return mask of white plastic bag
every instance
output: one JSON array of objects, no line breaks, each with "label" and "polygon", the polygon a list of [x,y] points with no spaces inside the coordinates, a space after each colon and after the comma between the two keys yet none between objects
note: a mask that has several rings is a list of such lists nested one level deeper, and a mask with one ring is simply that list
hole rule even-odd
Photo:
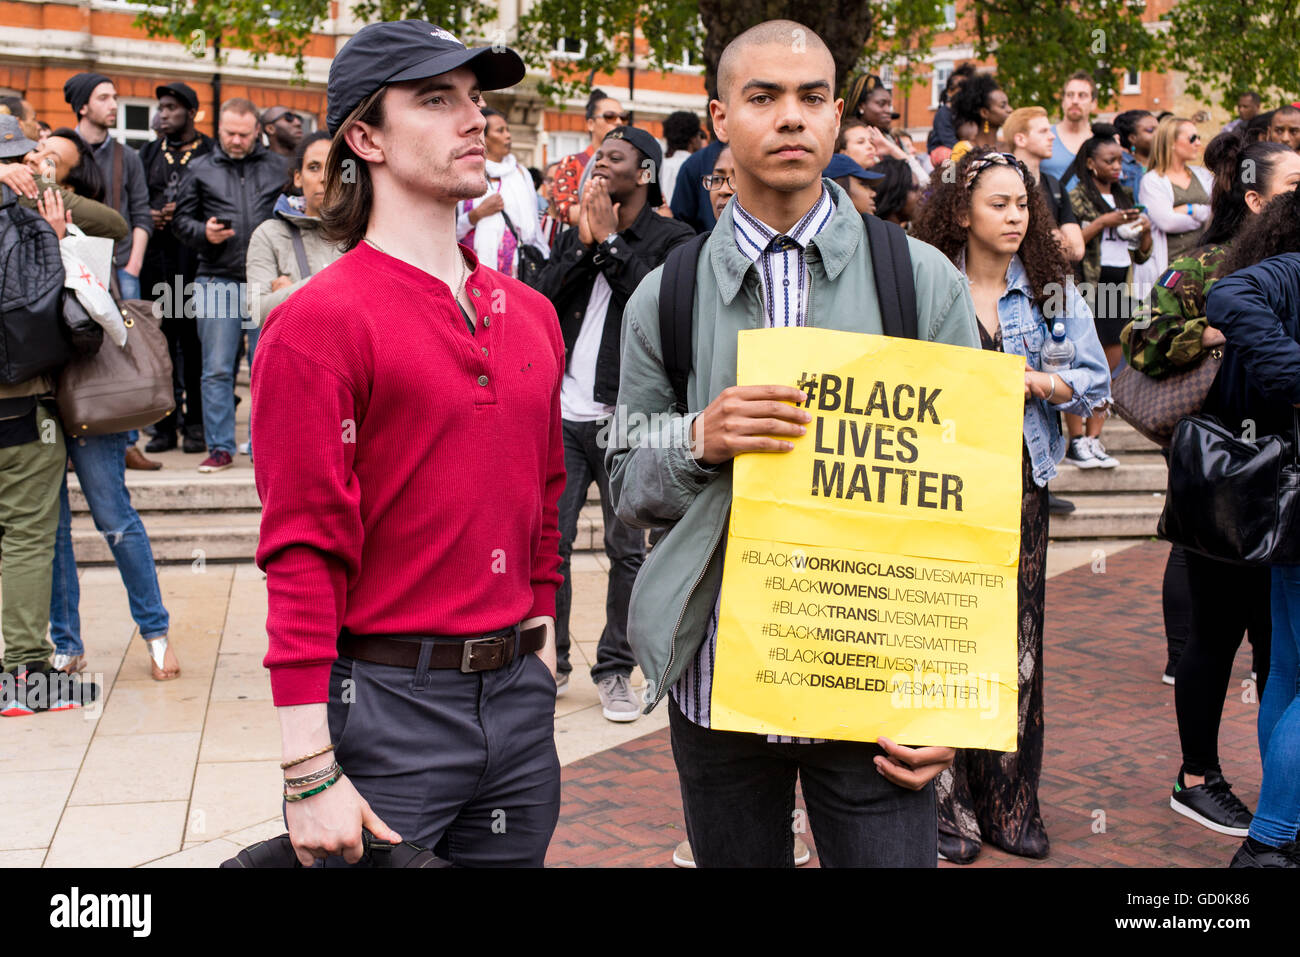
[{"label": "white plastic bag", "polygon": [[[65,287],[74,291],[79,301],[95,321],[102,326],[107,336],[120,347],[124,347],[127,339],[127,329],[121,313],[107,288],[107,274],[103,281],[81,256],[82,250],[88,250],[93,257],[96,253],[93,244],[101,241],[96,237],[87,237],[76,226],[68,224],[68,234],[60,243],[60,250],[65,270]],[[106,240],[110,257],[108,261],[111,265],[112,240]]]}]

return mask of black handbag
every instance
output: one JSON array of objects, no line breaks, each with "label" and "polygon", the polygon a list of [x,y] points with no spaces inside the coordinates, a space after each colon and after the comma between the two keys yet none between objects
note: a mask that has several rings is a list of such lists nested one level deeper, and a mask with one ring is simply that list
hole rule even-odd
[{"label": "black handbag", "polygon": [[[378,868],[448,868],[452,866],[450,862],[436,856],[429,850],[409,842],[394,844],[378,841],[367,829],[363,829],[364,854],[356,866]],[[274,838],[256,843],[238,852],[235,857],[225,861],[218,867],[231,869],[296,868],[302,867],[293,848],[289,834],[285,833]]]},{"label": "black handbag", "polygon": [[516,278],[523,282],[531,288],[535,288],[537,278],[546,264],[546,256],[539,250],[530,244],[523,242],[509,217],[503,209],[501,213],[508,228],[516,240],[518,261]]},{"label": "black handbag", "polygon": [[1253,442],[1243,439],[1211,415],[1186,416],[1176,425],[1170,450],[1166,499],[1158,527],[1158,536],[1188,550],[1221,560],[1243,564],[1300,564],[1300,410],[1293,410],[1293,435],[1266,435]]}]

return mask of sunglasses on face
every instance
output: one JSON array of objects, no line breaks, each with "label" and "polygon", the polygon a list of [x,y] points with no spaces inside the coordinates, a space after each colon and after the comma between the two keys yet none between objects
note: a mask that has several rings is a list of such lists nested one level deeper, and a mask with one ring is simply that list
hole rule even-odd
[{"label": "sunglasses on face", "polygon": [[625,124],[629,123],[631,118],[630,113],[625,112],[606,111],[595,115],[607,122],[612,123],[616,121]]},{"label": "sunglasses on face", "polygon": [[1195,144],[1200,140],[1199,134],[1193,132],[1188,138],[1188,144]]}]

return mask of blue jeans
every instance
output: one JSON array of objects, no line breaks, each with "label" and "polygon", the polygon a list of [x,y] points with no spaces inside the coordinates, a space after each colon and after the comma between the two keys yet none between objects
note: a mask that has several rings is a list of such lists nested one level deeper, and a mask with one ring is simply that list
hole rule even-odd
[{"label": "blue jeans", "polygon": [[[67,439],[68,451],[95,524],[110,546],[128,596],[131,613],[143,638],[152,639],[168,634],[169,616],[162,602],[150,541],[139,515],[133,507],[124,480],[124,458],[127,441],[126,432]],[[79,587],[70,531],[70,514],[66,475],[63,479],[59,520],[55,544],[53,583],[50,606],[51,635],[57,652],[65,654],[84,654],[79,617]]]},{"label": "blue jeans", "polygon": [[141,299],[141,284],[138,276],[133,276],[123,268],[117,268],[116,271],[120,294],[123,300]]},{"label": "blue jeans", "polygon": [[202,349],[202,400],[205,441],[209,451],[223,450],[233,456],[236,450],[235,427],[234,378],[233,370],[241,336],[247,332],[247,356],[251,370],[259,329],[248,314],[244,297],[245,283],[233,280],[199,277],[196,281],[199,291],[196,306],[197,330]]},{"label": "blue jeans", "polygon": [[1295,840],[1300,823],[1300,566],[1275,566],[1272,570],[1272,587],[1273,643],[1268,680],[1260,701],[1258,724],[1259,743],[1264,772],[1259,801],[1250,829],[1250,836],[1266,844],[1277,847]]}]

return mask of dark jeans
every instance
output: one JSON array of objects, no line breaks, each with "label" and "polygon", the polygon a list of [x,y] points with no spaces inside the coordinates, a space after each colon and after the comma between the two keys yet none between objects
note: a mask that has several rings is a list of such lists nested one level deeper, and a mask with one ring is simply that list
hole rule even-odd
[{"label": "dark jeans", "polygon": [[1260,701],[1268,676],[1272,626],[1270,595],[1270,568],[1238,565],[1220,561],[1185,551],[1191,609],[1191,631],[1175,676],[1175,705],[1185,773],[1204,775],[1210,770],[1221,770],[1217,746],[1220,722],[1231,675],[1233,662],[1244,633],[1248,631],[1254,650]]},{"label": "dark jeans", "polygon": [[[400,668],[339,657],[331,669],[327,720],[337,760],[354,786],[379,817],[405,839],[427,848],[460,866],[541,866],[558,820],[560,801],[560,768],[554,742],[555,683],[545,663],[535,654],[527,654],[498,670],[466,674],[454,669]],[[341,857],[327,859],[326,866],[346,866]]]},{"label": "dark jeans", "polygon": [[596,441],[605,420],[589,422],[562,420],[567,482],[559,502],[559,551],[563,580],[556,597],[557,666],[560,673],[571,672],[569,622],[572,603],[571,559],[579,515],[593,480],[598,485],[604,522],[604,549],[610,563],[606,602],[606,621],[597,650],[597,661],[590,671],[593,682],[615,674],[629,675],[636,663],[627,639],[628,610],[633,585],[644,558],[643,530],[628,527],[617,518],[612,507],[603,450]]},{"label": "dark jeans", "polygon": [[799,778],[822,867],[937,867],[937,816],[934,784],[915,792],[890,783],[874,768],[873,757],[882,752],[875,744],[841,741],[812,744],[772,744],[763,735],[704,729],[687,719],[669,698],[670,735],[681,788],[686,829],[697,867],[793,867],[795,780]]},{"label": "dark jeans", "polygon": [[186,434],[203,437],[202,396],[202,347],[198,337],[196,320],[192,318],[168,317],[162,323],[173,365],[173,387],[176,404],[174,410],[155,425],[159,434],[174,434],[183,423]]}]

